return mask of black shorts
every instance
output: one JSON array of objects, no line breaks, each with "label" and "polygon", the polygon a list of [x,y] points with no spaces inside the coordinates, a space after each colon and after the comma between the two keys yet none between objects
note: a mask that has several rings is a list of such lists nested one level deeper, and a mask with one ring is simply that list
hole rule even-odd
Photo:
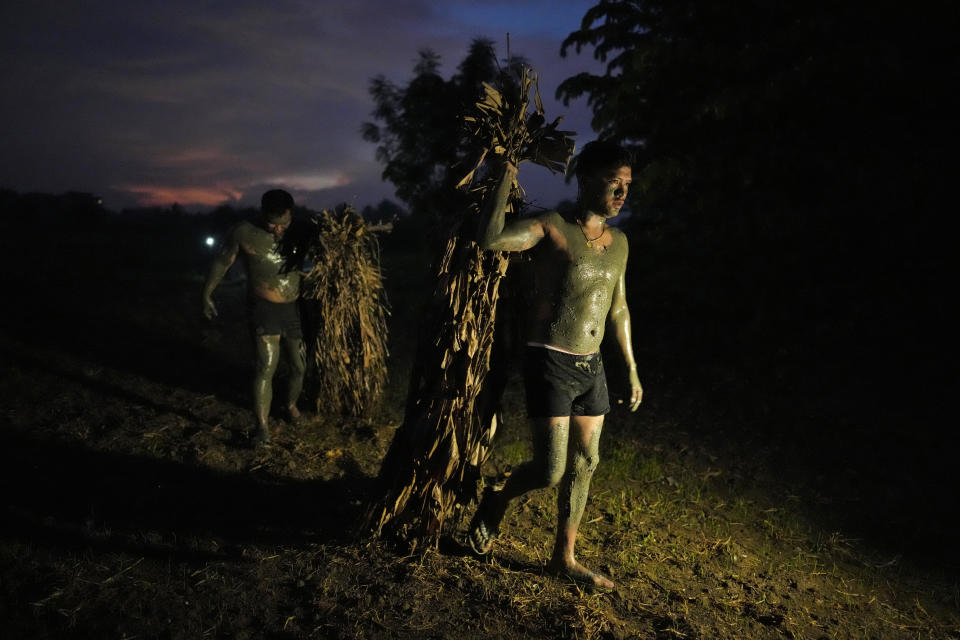
[{"label": "black shorts", "polygon": [[585,355],[570,354],[538,346],[528,346],[525,353],[524,370],[527,410],[530,417],[596,416],[608,413],[610,408],[606,379],[600,353]]},{"label": "black shorts", "polygon": [[283,303],[275,303],[255,296],[251,296],[248,303],[250,316],[251,330],[254,336],[273,335],[280,335],[285,338],[294,339],[302,339],[302,332],[297,302]]}]

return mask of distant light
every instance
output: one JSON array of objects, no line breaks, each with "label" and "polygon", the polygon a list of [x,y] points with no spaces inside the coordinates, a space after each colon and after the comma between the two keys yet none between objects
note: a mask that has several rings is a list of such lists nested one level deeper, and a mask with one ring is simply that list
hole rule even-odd
[{"label": "distant light", "polygon": [[205,244],[209,247],[213,247],[215,244],[215,240],[212,236],[208,236],[205,241]]}]

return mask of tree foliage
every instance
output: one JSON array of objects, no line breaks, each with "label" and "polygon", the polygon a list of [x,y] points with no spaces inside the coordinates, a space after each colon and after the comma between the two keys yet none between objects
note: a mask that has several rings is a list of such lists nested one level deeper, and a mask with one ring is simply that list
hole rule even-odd
[{"label": "tree foliage", "polygon": [[[483,94],[483,82],[494,83],[500,70],[492,40],[478,38],[473,41],[467,54],[451,78],[445,80],[440,74],[441,58],[429,49],[421,50],[413,70],[414,76],[405,86],[398,86],[381,75],[371,81],[370,94],[374,101],[373,122],[364,123],[362,132],[364,139],[377,145],[376,157],[384,166],[382,177],[395,185],[398,197],[408,205],[412,214],[436,218],[454,212],[463,211],[469,203],[468,196],[455,188],[463,173],[462,165],[472,156],[471,140],[464,131],[461,115]],[[523,59],[514,57],[506,64],[517,67],[523,64]]]},{"label": "tree foliage", "polygon": [[848,2],[828,5],[791,0],[776,3],[739,0],[706,3],[693,0],[602,0],[585,14],[580,29],[567,36],[561,52],[592,47],[595,57],[607,63],[604,74],[582,73],[563,82],[557,92],[564,100],[586,95],[594,114],[593,125],[601,134],[637,144],[643,169],[636,184],[642,203],[653,207],[726,209],[751,202],[820,203],[851,192],[875,202],[908,197],[911,189],[932,187],[920,168],[943,143],[943,135],[953,129],[950,89],[957,79],[956,55],[950,52],[958,11],[945,1],[914,4]]}]

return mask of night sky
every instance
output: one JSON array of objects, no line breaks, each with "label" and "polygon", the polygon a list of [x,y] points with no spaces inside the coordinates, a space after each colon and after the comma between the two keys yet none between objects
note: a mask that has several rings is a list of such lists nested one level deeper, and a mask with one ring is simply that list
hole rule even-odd
[{"label": "night sky", "polygon": [[[0,124],[4,150],[0,171],[0,188],[57,193],[72,190],[96,193],[110,209],[178,203],[191,210],[220,204],[253,205],[266,187],[281,186],[292,191],[298,203],[316,209],[347,202],[360,207],[394,197],[393,186],[380,180],[381,166],[374,160],[375,146],[361,139],[360,125],[371,117],[370,79],[380,73],[399,85],[409,80],[419,49],[430,48],[443,58],[442,76],[450,77],[475,36],[495,40],[500,57],[506,56],[506,33],[510,33],[511,52],[525,56],[539,73],[548,117],[565,116],[564,128],[578,131],[578,147],[593,138],[585,99],[564,107],[552,98],[559,82],[578,72],[603,68],[588,51],[560,58],[560,42],[575,29],[594,0],[401,1],[397,2],[284,0],[279,2],[170,0],[151,2],[111,0],[71,3],[48,0],[14,0],[0,8],[6,31],[0,47]],[[574,193],[562,178],[530,165],[520,177],[531,200],[548,207]]]}]

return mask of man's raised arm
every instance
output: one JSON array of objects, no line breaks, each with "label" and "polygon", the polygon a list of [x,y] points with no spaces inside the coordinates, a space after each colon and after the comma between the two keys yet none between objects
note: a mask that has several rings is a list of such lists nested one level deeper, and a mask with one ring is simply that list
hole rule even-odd
[{"label": "man's raised arm", "polygon": [[205,317],[212,320],[217,314],[217,309],[212,300],[212,294],[224,277],[236,258],[239,248],[239,243],[234,229],[230,234],[226,245],[218,252],[213,261],[202,291],[202,312]]},{"label": "man's raised arm", "polygon": [[638,377],[637,368],[632,347],[632,333],[630,316],[625,293],[625,260],[624,268],[621,272],[614,289],[612,302],[609,314],[609,320],[614,330],[616,340],[619,345],[628,368],[631,392],[630,403],[630,410],[635,411],[639,406],[642,400],[643,390]]},{"label": "man's raised arm", "polygon": [[517,221],[505,226],[505,217],[508,200],[517,172],[517,167],[508,161],[504,161],[503,174],[496,188],[486,198],[481,209],[481,225],[479,243],[484,250],[521,251],[532,247],[545,236],[543,225],[538,219],[526,219]]}]

